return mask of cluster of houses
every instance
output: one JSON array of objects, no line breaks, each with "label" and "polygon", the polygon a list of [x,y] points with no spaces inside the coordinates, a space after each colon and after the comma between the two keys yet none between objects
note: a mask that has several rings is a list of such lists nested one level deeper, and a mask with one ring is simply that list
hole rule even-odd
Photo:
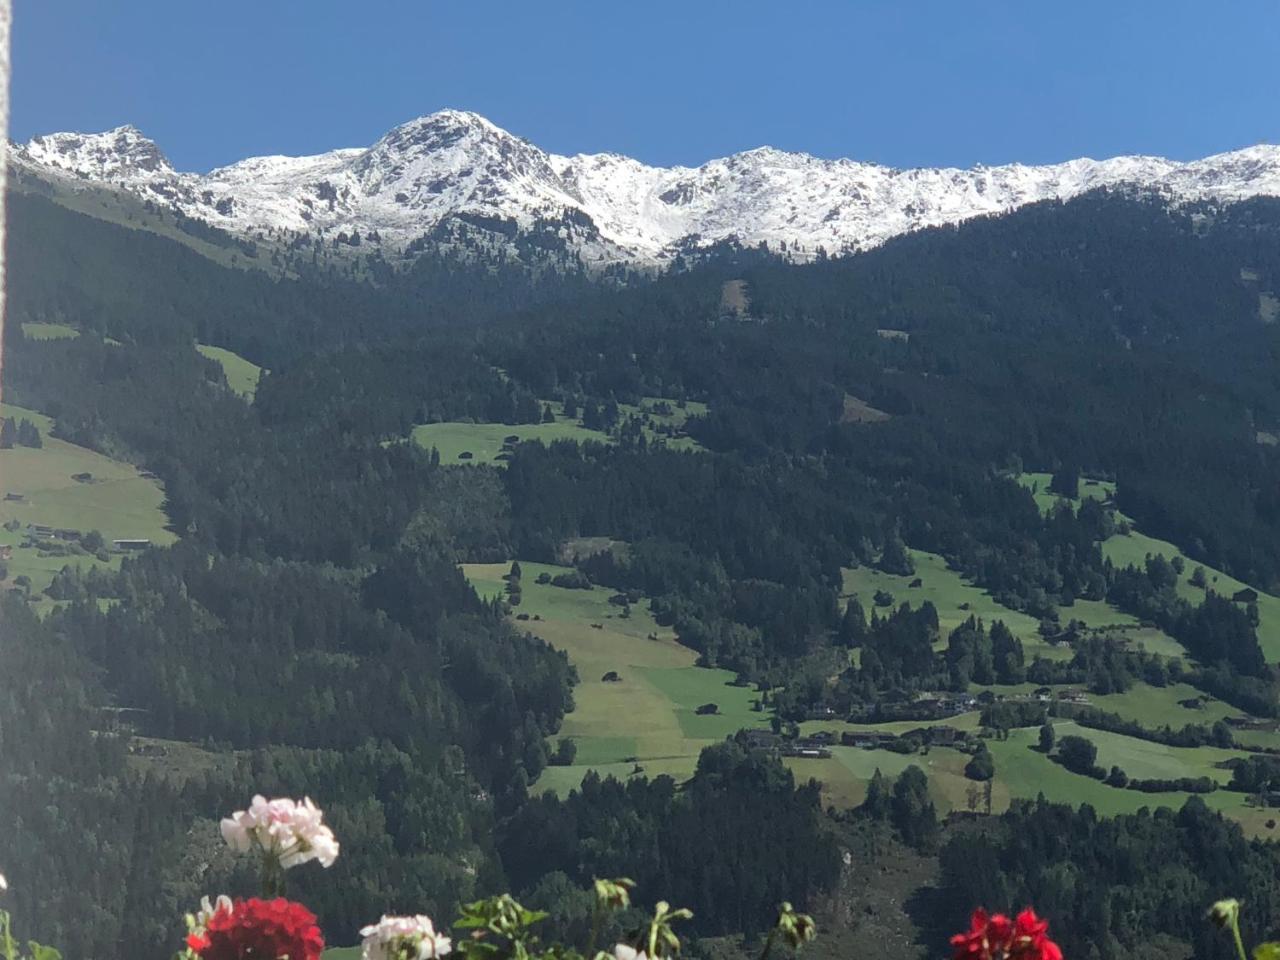
[{"label": "cluster of houses", "polygon": [[[947,693],[922,693],[913,700],[895,701],[854,705],[846,719],[851,722],[924,721],[944,719],[979,709],[983,704],[999,700],[1049,703],[1055,700],[1063,703],[1086,704],[1090,702],[1087,693],[1081,689],[1069,688],[1056,691],[1048,687],[1041,687],[1032,692],[1008,695],[983,693],[978,695]],[[816,720],[837,719],[833,710],[811,712],[805,719]]]},{"label": "cluster of houses", "polygon": [[1280,728],[1280,721],[1241,716],[1231,716],[1223,719],[1228,726],[1241,730],[1251,730],[1273,732]]},{"label": "cluster of houses", "polygon": [[913,700],[891,701],[874,704],[857,704],[851,710],[847,719],[853,722],[868,720],[874,717],[877,721],[919,721],[943,719],[975,710],[979,701],[969,694],[938,693],[924,693]]},{"label": "cluster of houses", "polygon": [[[80,543],[85,537],[83,531],[67,528],[56,528],[52,526],[32,523],[26,527],[25,534],[31,543],[59,541],[67,543]],[[109,542],[117,552],[137,551],[149,547],[152,542],[148,539],[116,539]]]},{"label": "cluster of houses", "polygon": [[80,542],[83,538],[82,532],[74,529],[64,528],[56,528],[51,526],[39,524],[29,524],[26,530],[28,538],[35,541],[48,541],[57,540],[65,542]]},{"label": "cluster of houses", "polygon": [[910,741],[929,746],[957,746],[966,742],[966,734],[957,728],[945,724],[918,728],[900,734],[884,731],[867,730],[845,731],[837,735],[830,731],[820,731],[809,735],[793,738],[786,738],[770,731],[755,729],[743,730],[739,736],[748,748],[776,752],[781,756],[811,759],[828,758],[832,756],[831,748],[836,745],[866,749],[891,749],[901,742]]},{"label": "cluster of houses", "polygon": [[1090,702],[1088,695],[1085,691],[1073,688],[1055,691],[1048,687],[1041,687],[1029,694],[1018,694],[998,698],[1013,701],[1021,701],[1050,702],[1054,700],[1065,703],[1086,704]]}]

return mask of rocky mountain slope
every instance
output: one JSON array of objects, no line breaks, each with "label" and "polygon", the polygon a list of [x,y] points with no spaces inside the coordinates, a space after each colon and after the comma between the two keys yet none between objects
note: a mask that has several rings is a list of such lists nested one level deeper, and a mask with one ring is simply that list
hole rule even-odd
[{"label": "rocky mountain slope", "polygon": [[1001,212],[1044,199],[1065,199],[1096,188],[1126,189],[1161,196],[1173,205],[1197,201],[1232,202],[1260,195],[1280,196],[1280,146],[1260,145],[1187,163],[1133,155],[1100,161],[1079,159],[1053,165],[900,170],[849,160],[829,160],[763,147],[693,167],[656,168],[617,154],[555,156],[471,113],[447,110],[398,126],[368,148],[342,149],[311,157],[256,157],[204,174],[176,172],[157,145],[129,126],[98,134],[60,133],[37,137],[12,149],[12,162],[27,173],[79,189],[114,187],[242,237],[309,243],[377,245],[386,252],[402,252],[420,237],[440,241],[477,229],[506,243],[525,235],[556,244],[587,265],[663,266],[685,250],[732,239],[802,259],[866,249],[904,232]]}]

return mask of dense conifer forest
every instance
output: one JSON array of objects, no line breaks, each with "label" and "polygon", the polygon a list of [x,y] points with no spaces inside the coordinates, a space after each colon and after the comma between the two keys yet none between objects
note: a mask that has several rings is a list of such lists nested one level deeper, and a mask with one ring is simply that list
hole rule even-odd
[{"label": "dense conifer forest", "polygon": [[[647,608],[700,658],[766,693],[779,726],[821,713],[868,715],[919,693],[995,684],[1073,684],[1101,694],[1184,681],[1260,718],[1280,715],[1276,677],[1246,606],[1210,591],[1189,602],[1164,560],[1118,567],[1099,548],[1123,515],[1198,561],[1265,591],[1280,590],[1280,446],[1258,440],[1280,430],[1280,334],[1259,318],[1259,290],[1280,290],[1280,202],[1182,211],[1103,193],[898,239],[863,255],[799,266],[727,246],[668,276],[613,278],[426,257],[412,270],[359,280],[224,268],[169,240],[89,219],[37,196],[14,194],[6,400],[54,418],[53,436],[135,463],[160,478],[176,546],[146,550],[108,571],[59,573],[56,609],[39,617],[16,592],[0,606],[0,804],[18,828],[0,833],[0,865],[25,879],[9,895],[26,933],[72,957],[148,959],[173,953],[176,918],[204,891],[245,882],[209,837],[211,821],[255,791],[320,796],[349,854],[305,898],[339,940],[385,909],[448,913],[458,900],[510,887],[567,925],[584,921],[571,887],[623,873],[693,909],[708,957],[722,936],[759,933],[780,899],[836,915],[845,875],[889,848],[935,859],[941,877],[917,923],[957,927],[973,903],[1034,904],[1057,918],[1070,957],[1110,959],[1165,945],[1209,958],[1224,948],[1191,920],[1240,875],[1251,880],[1250,922],[1272,933],[1280,852],[1192,798],[1182,809],[1103,818],[1090,807],[1018,800],[1002,815],[942,824],[920,766],[873,780],[860,807],[823,806],[820,789],[741,736],[704,751],[692,779],[595,777],[559,799],[537,789],[580,679],[569,660],[468,584],[459,562],[555,562],[564,543],[592,537],[628,545],[575,558],[581,576]],[[1190,656],[1183,664],[1097,636],[1075,642],[1066,658],[1031,654],[1000,618],[943,629],[933,605],[843,601],[842,571],[863,566],[909,576],[912,550],[931,552],[1052,637],[1071,631],[1077,603],[1103,600],[1170,635]],[[591,411],[612,442],[517,443],[501,467],[449,465],[408,439],[414,425],[450,421],[537,424],[552,404]],[[664,443],[619,412],[649,396],[706,405],[683,426],[696,451]],[[1114,505],[1088,499],[1043,511],[1020,476],[1048,472],[1066,490],[1085,476],[1115,481]],[[252,406],[225,388],[221,368],[195,351],[196,341],[229,348],[266,369]],[[200,760],[181,777],[158,774],[130,752],[127,731],[196,747]],[[1209,725],[1138,733],[1197,745],[1233,743],[1232,732]],[[736,278],[751,292],[747,316],[721,311],[721,287]],[[997,732],[1045,722],[996,705],[982,723]],[[23,334],[23,321],[71,324],[79,337],[41,341]],[[1113,714],[1078,712],[1080,726],[1117,730]],[[848,416],[852,398],[880,416]],[[970,777],[989,780],[989,754]],[[15,423],[14,442],[40,441]]]}]

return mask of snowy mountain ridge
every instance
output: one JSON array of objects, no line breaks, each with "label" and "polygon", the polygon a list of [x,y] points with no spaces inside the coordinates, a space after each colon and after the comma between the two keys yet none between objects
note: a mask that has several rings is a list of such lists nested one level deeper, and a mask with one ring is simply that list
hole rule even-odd
[{"label": "snowy mountain ridge", "polygon": [[310,157],[259,156],[202,174],[177,172],[155,144],[130,125],[98,134],[56,133],[11,147],[11,162],[39,176],[73,184],[115,187],[237,235],[324,238],[357,235],[395,250],[454,221],[510,224],[514,230],[552,229],[570,252],[588,266],[618,263],[661,267],[681,250],[731,239],[808,259],[821,249],[832,255],[866,249],[907,231],[1005,212],[1039,200],[1069,198],[1096,188],[1128,189],[1157,196],[1174,205],[1202,200],[1229,203],[1257,196],[1280,196],[1280,146],[1259,145],[1186,163],[1156,157],[1126,156],[1100,161],[1081,159],[1045,166],[1012,165],[900,170],[851,160],[830,160],[763,147],[694,167],[652,167],[619,154],[554,155],[502,129],[477,114],[448,109],[398,126],[368,148],[341,149]]}]

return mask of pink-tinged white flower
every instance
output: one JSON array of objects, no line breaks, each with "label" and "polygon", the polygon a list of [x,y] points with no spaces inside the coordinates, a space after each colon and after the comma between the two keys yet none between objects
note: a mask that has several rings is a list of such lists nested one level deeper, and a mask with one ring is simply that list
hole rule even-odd
[{"label": "pink-tinged white flower", "polygon": [[256,848],[278,860],[282,868],[288,869],[314,859],[327,869],[339,855],[339,845],[330,829],[324,825],[322,813],[308,797],[299,802],[286,798],[268,799],[256,794],[247,810],[239,811],[221,821],[220,827],[223,838],[232,849],[238,852],[248,852]]},{"label": "pink-tinged white flower", "polygon": [[613,953],[615,960],[648,960],[646,954],[642,951],[623,943],[619,943],[615,945]]},{"label": "pink-tinged white flower", "polygon": [[3,874],[0,874],[0,892],[6,891],[8,888],[7,880]]},{"label": "pink-tinged white flower", "polygon": [[431,919],[425,915],[409,916],[388,916],[384,915],[378,923],[361,929],[362,943],[362,960],[434,960],[451,953],[451,939],[435,931]]},{"label": "pink-tinged white flower", "polygon": [[233,902],[230,897],[224,894],[217,897],[212,903],[207,895],[201,898],[201,908],[195,916],[195,921],[199,930],[203,931],[212,915],[219,910],[226,910],[229,914],[233,909]]}]

